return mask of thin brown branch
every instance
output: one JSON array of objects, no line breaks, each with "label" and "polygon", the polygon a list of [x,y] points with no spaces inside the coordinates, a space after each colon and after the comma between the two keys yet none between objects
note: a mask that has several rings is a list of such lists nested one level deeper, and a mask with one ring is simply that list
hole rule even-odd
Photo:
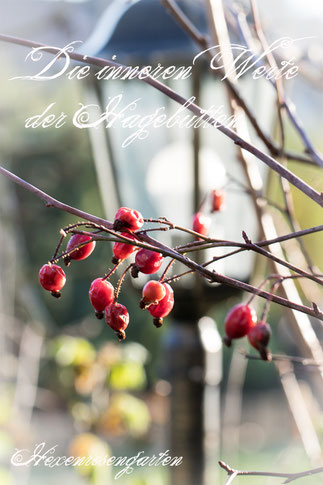
[{"label": "thin brown branch", "polygon": [[[282,354],[271,354],[272,357],[271,362],[278,361],[287,361],[292,363],[301,365],[305,367],[322,367],[323,365],[323,361],[322,363],[318,363],[313,359],[295,356],[293,356]],[[262,362],[264,362],[260,355],[252,354],[250,354],[241,349],[240,351],[239,351],[241,355],[247,359],[252,360],[258,360]]]},{"label": "thin brown branch", "polygon": [[[271,239],[259,241],[253,243],[259,247],[268,246],[273,244],[278,243],[308,235],[323,231],[323,225],[317,226],[294,232],[281,236]],[[211,247],[234,246],[239,246],[240,244],[232,241],[218,240],[209,238],[208,244],[202,241],[195,241],[176,247],[183,251],[189,251],[201,249],[206,249]],[[214,243],[219,243],[212,246],[209,245]],[[240,249],[242,250],[237,250],[237,252],[243,251],[245,249]],[[244,245],[241,242],[241,247]]]},{"label": "thin brown branch", "polygon": [[[246,153],[241,151],[238,155],[247,180],[259,227],[260,234],[262,239],[276,238],[277,234],[273,219],[265,212],[263,207],[258,201],[259,192],[262,187],[261,178],[258,167],[253,159]],[[295,333],[295,337],[306,353],[309,353],[316,360],[321,362],[323,360],[322,347],[312,327],[310,320],[303,315],[298,315],[295,311],[290,311],[290,318],[288,321],[292,326]],[[224,14],[223,4],[221,0],[214,2],[210,0],[206,0],[211,9],[211,15],[215,28],[217,38],[213,39],[214,44],[218,43],[220,47],[224,45],[228,36],[226,22],[223,20]],[[285,298],[289,300],[296,300],[298,304],[302,304],[302,301],[295,286],[291,280],[285,281],[282,287],[282,292]],[[237,131],[248,137],[248,127],[244,116],[241,109],[235,105],[234,101],[231,97],[230,102],[233,112],[239,115],[237,127]],[[280,258],[285,259],[280,243],[270,248],[271,253]],[[272,264],[274,271],[284,275],[290,274],[286,268],[282,267],[277,267],[277,263],[273,261]],[[319,373],[321,378],[323,376],[321,369]],[[235,76],[232,80],[236,81]],[[273,293],[271,299],[273,300]]]},{"label": "thin brown branch", "polygon": [[282,483],[286,484],[303,477],[312,476],[316,474],[319,474],[323,472],[323,467],[316,468],[298,473],[284,473],[253,471],[247,471],[237,470],[231,467],[223,461],[219,461],[220,467],[226,471],[229,476],[255,476],[270,477],[283,478],[287,479]]},{"label": "thin brown branch", "polygon": [[[277,71],[278,67],[274,56],[270,50],[262,25],[259,12],[257,0],[250,0],[251,8],[255,26],[256,33],[262,47],[263,51],[266,55],[267,60],[271,68]],[[285,146],[285,135],[284,124],[282,115],[282,111],[286,106],[287,112],[289,103],[285,96],[283,82],[282,78],[275,79],[274,82],[277,94],[277,106],[281,144],[281,161],[286,167],[286,160],[284,156]],[[284,178],[279,178],[283,194],[285,205],[285,210],[284,212],[288,220],[291,230],[295,232],[295,231],[299,230],[299,225],[296,219],[293,200],[290,185]],[[302,253],[307,263],[309,268],[313,271],[314,266],[311,258],[302,240],[300,239],[296,239],[299,245]],[[319,166],[321,164],[316,160]],[[305,142],[306,148],[308,146]]]},{"label": "thin brown branch", "polygon": [[17,176],[11,172],[0,166],[0,173],[4,175],[11,180],[25,189],[29,191],[41,199],[45,202],[46,207],[50,208],[53,207],[57,209],[71,214],[83,219],[90,221],[107,228],[112,229],[113,225],[107,221],[101,218],[92,215],[73,207],[63,203],[53,198],[41,190]]},{"label": "thin brown branch", "polygon": [[[131,241],[133,245],[139,245],[147,243],[149,249],[161,252],[164,256],[168,256],[182,263],[189,268],[205,277],[209,281],[223,284],[251,293],[256,293],[260,297],[271,301],[281,305],[301,312],[317,318],[323,322],[323,313],[315,308],[311,308],[288,300],[265,291],[260,291],[251,285],[209,270],[173,249],[143,233],[138,241]],[[22,186],[46,202],[47,207],[54,207],[72,214],[83,217],[87,220],[101,225],[107,231],[113,233],[109,228],[113,226],[111,222],[101,219],[79,210],[71,207],[58,201],[42,191],[8,171],[0,167],[0,172],[16,183]],[[106,237],[89,233],[82,232],[88,234],[95,240],[106,240]],[[121,234],[117,236],[122,239]]]}]

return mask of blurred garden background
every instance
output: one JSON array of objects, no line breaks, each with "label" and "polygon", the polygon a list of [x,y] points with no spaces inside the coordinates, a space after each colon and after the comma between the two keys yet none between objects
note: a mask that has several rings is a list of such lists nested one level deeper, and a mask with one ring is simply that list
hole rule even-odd
[{"label": "blurred garden background", "polygon": [[[228,310],[247,296],[227,287],[208,285],[193,275],[174,283],[175,309],[159,330],[153,326],[150,315],[138,308],[144,278],[124,283],[120,297],[131,315],[126,342],[119,343],[104,321],[96,319],[87,296],[91,281],[111,268],[112,245],[100,242],[89,259],[71,264],[62,298],[58,301],[42,290],[38,282],[38,269],[51,258],[60,236],[59,229],[78,220],[64,212],[46,208],[40,200],[1,176],[0,181],[0,376],[0,484],[56,484],[65,479],[70,485],[114,483],[115,469],[101,467],[75,470],[71,467],[14,467],[9,461],[16,448],[34,450],[36,444],[46,442],[47,449],[58,444],[55,456],[89,454],[133,457],[142,449],[148,457],[169,450],[172,456],[183,456],[183,464],[174,470],[168,467],[135,468],[133,474],[123,475],[119,482],[126,485],[219,485],[225,482],[225,473],[218,468],[220,458],[236,468],[294,472],[321,464],[323,435],[322,384],[316,369],[295,365],[280,374],[274,364],[244,358],[243,351],[250,352],[246,341],[230,349],[222,347],[223,321]],[[205,193],[214,188],[226,188],[225,210],[213,217],[211,233],[214,237],[241,240],[242,230],[257,241],[256,216],[249,196],[242,188],[245,180],[232,142],[214,130],[159,130],[125,148],[120,147],[127,134],[119,127],[109,130],[78,129],[69,121],[61,128],[25,129],[25,118],[41,113],[50,103],[55,103],[55,113],[65,112],[71,118],[81,102],[85,104],[101,101],[104,106],[108,97],[122,92],[126,101],[141,97],[139,113],[152,113],[152,107],[165,106],[170,114],[175,113],[178,105],[137,80],[96,83],[92,80],[69,80],[64,76],[43,83],[9,79],[34,73],[36,68],[25,58],[30,49],[0,42],[0,164],[62,202],[110,220],[120,205],[139,209],[145,217],[163,216],[187,228]],[[111,59],[114,53],[121,64],[187,65],[199,50],[168,14],[148,21],[130,8],[162,8],[159,2],[144,0],[139,2],[24,0],[0,1],[0,32],[49,45],[62,47],[75,40],[84,42],[74,50]],[[293,45],[287,55],[301,66],[300,74],[284,86],[316,147],[323,152],[322,133],[323,83],[322,5],[321,1],[263,0],[259,4],[265,30],[271,42],[283,36],[306,39]],[[167,82],[173,89],[188,97],[196,93],[201,106],[222,105],[229,111],[224,84],[213,79],[203,63],[194,79]],[[267,133],[277,136],[274,90],[265,80],[251,81],[247,74],[239,86]],[[303,354],[289,324],[290,313],[273,304],[268,317],[274,331],[270,347],[273,352],[299,356]],[[215,268],[229,276],[259,284],[268,270],[260,258],[249,255],[221,261]],[[299,227],[305,228],[322,223],[319,208],[299,192],[292,190]],[[318,167],[288,161],[288,167],[321,192],[323,180]],[[278,177],[269,173],[256,161],[269,198],[280,206],[282,198]],[[208,21],[203,1],[179,2],[206,33]],[[225,1],[232,41],[239,42],[239,33],[233,28],[235,11],[248,12],[249,2]],[[318,269],[323,265],[321,232],[303,240]],[[293,127],[286,122],[286,145],[293,153],[303,150]],[[268,208],[279,234],[290,231],[285,218],[275,207]],[[265,484],[281,483],[279,478],[236,478],[236,483]],[[323,307],[323,291],[309,281],[305,290]],[[187,240],[167,232],[160,239],[174,246]],[[322,476],[302,478],[296,483],[314,485],[322,482]],[[284,247],[302,266],[294,241]],[[312,320],[318,338],[322,338],[322,327]],[[264,304],[256,299],[259,313]],[[251,132],[252,142],[261,144]]]}]

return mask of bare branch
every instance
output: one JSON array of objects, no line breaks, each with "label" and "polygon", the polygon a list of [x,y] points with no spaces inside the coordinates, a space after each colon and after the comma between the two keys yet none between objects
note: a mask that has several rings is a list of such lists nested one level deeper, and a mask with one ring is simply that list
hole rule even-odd
[{"label": "bare branch", "polygon": [[323,467],[316,468],[298,473],[278,473],[272,472],[250,471],[245,471],[237,470],[231,467],[223,461],[219,461],[219,465],[227,472],[229,476],[257,476],[270,477],[283,478],[287,479],[282,483],[286,484],[303,477],[310,476],[317,474],[323,473]]},{"label": "bare branch", "polygon": [[[323,207],[323,195],[317,191],[292,172],[286,168],[274,159],[241,137],[228,127],[220,123],[194,103],[188,100],[167,86],[152,77],[148,76],[139,80],[150,85],[189,110],[194,114],[216,128],[230,139],[242,149],[250,153],[260,160],[282,177],[287,179],[289,182],[322,207]],[[84,60],[84,56],[73,52],[68,54],[71,59],[84,63],[101,67],[105,66],[127,68],[127,66],[97,57],[86,56],[86,60]],[[8,42],[33,48],[43,48],[44,51],[57,54],[60,49],[46,46],[46,45],[23,39],[11,36],[0,34],[0,41]]]}]

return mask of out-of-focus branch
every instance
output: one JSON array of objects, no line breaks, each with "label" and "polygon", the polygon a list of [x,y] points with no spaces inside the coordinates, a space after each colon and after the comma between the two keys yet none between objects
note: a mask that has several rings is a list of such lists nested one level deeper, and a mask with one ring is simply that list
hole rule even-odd
[{"label": "out-of-focus branch", "polygon": [[[279,95],[280,109],[285,108],[289,118],[299,135],[305,148],[305,152],[309,154],[316,165],[323,166],[323,160],[322,156],[315,148],[309,138],[302,123],[297,114],[295,106],[292,102],[283,92],[282,79],[278,79],[277,81],[272,81],[270,78],[269,82],[275,86]],[[231,9],[231,12],[234,16],[239,28],[241,34],[246,45],[252,52],[253,46],[249,43],[252,38],[245,14],[240,9],[238,13],[235,9]],[[262,28],[261,21],[256,0],[250,0],[256,33],[264,51],[268,52],[268,44]],[[266,55],[268,62],[271,67],[276,67],[276,60],[270,51],[267,56]],[[284,150],[281,155],[286,157],[286,153]],[[279,155],[279,152],[274,155]]]},{"label": "out-of-focus branch", "polygon": [[320,442],[314,427],[312,419],[305,400],[298,382],[295,375],[292,363],[291,361],[286,360],[284,361],[276,361],[275,365],[278,371],[283,389],[300,436],[305,450],[312,463],[313,464],[317,464],[321,454],[321,449]]},{"label": "out-of-focus branch", "polygon": [[[260,160],[282,177],[286,178],[289,182],[322,207],[323,207],[323,194],[318,192],[312,187],[297,176],[274,159],[241,137],[234,131],[228,127],[220,123],[201,108],[193,102],[180,95],[169,87],[150,76],[140,78],[140,80],[158,90],[193,113],[199,118],[204,120],[209,124],[231,139],[234,143]],[[87,56],[85,60],[83,55],[72,52],[69,54],[70,58],[79,62],[102,67],[106,66],[117,67],[127,70],[130,66],[125,66],[105,59]],[[0,34],[0,41],[26,46],[32,48],[41,48],[46,52],[58,54],[56,53],[61,49],[48,46],[28,40],[2,34]]]},{"label": "out-of-focus branch", "polygon": [[230,466],[223,461],[219,461],[219,465],[226,471],[229,477],[234,476],[235,479],[238,476],[257,476],[268,477],[285,478],[284,484],[287,484],[302,477],[313,476],[313,475],[323,473],[323,467],[316,468],[297,473],[285,473],[253,471],[244,471],[235,469]]},{"label": "out-of-focus branch", "polygon": [[[264,133],[251,109],[243,98],[237,87],[227,76],[223,81],[229,89],[231,94],[244,111],[256,132],[259,137],[273,156],[279,156],[281,153],[281,148],[275,144],[274,140],[271,139],[268,134]],[[174,18],[181,26],[194,40],[199,47],[204,50],[209,49],[211,46],[203,34],[196,28],[174,0],[161,0],[162,4],[168,9]],[[283,154],[288,159],[307,163],[311,163],[311,160],[301,155],[293,153],[284,150]],[[224,77],[224,72],[214,58],[211,60],[217,69],[211,72],[217,77],[222,78]],[[317,158],[313,157],[314,163],[317,164],[322,165],[322,163],[317,163],[320,161],[320,157]],[[210,58],[212,58],[212,53],[208,50],[205,54]],[[312,155],[309,151],[308,153]]]},{"label": "out-of-focus branch", "polygon": [[[258,168],[250,157],[249,154],[241,151],[238,158],[240,161],[244,170],[258,221],[260,231],[263,237],[267,239],[277,237],[274,222],[271,216],[265,212],[258,199],[259,187],[259,179]],[[306,355],[310,355],[318,363],[323,362],[323,352],[322,347],[314,331],[310,320],[304,315],[295,314],[292,310],[290,322],[292,326],[295,337],[303,351]],[[226,23],[221,19],[225,17],[222,1],[206,0],[207,9],[209,9],[211,22],[215,25],[212,30],[216,33],[216,38],[211,39],[215,44],[219,44],[220,52],[222,45],[226,45],[226,40],[228,36]],[[302,302],[294,282],[290,279],[286,279],[281,286],[283,294],[289,299],[295,299],[300,303]],[[238,133],[243,132],[245,138],[249,136],[244,116],[239,116],[239,122],[237,126]],[[272,262],[274,271],[285,277],[290,275],[289,271],[286,267],[277,266],[277,262]],[[278,244],[269,249],[276,258],[285,259],[281,246]],[[323,369],[318,366],[318,380],[320,392],[323,373]],[[242,109],[234,105],[235,104],[231,97],[231,105],[234,113]],[[230,65],[225,66],[225,71],[230,70]],[[236,78],[232,78],[233,82],[236,82]]]},{"label": "out-of-focus branch", "polygon": [[[282,78],[275,79],[273,82],[275,86],[277,94],[277,109],[279,124],[279,128],[281,143],[281,160],[284,165],[286,164],[286,159],[284,155],[285,147],[285,136],[284,123],[282,113],[285,107],[288,113],[291,102],[285,97],[284,87]],[[262,25],[259,12],[257,0],[250,0],[251,8],[255,26],[256,34],[269,65],[272,70],[278,71],[278,67],[274,56],[270,50]],[[285,179],[279,178],[284,198],[285,206],[285,214],[288,220],[290,227],[294,232],[300,229],[297,219],[296,220],[293,200],[290,185]],[[304,258],[312,272],[314,271],[314,266],[311,258],[302,240],[297,240]],[[319,166],[320,164],[319,157],[316,161]],[[313,151],[312,155],[317,156],[317,153]],[[247,23],[245,18],[246,30],[248,27]],[[307,148],[309,143],[304,143]]]}]

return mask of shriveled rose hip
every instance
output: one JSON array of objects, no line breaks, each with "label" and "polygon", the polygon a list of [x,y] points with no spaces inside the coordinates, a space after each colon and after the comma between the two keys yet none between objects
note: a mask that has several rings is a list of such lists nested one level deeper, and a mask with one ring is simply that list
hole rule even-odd
[{"label": "shriveled rose hip", "polygon": [[271,356],[267,348],[270,338],[271,334],[271,330],[269,324],[265,322],[261,321],[251,328],[248,333],[248,339],[251,345],[257,350],[258,350],[263,360],[271,360]]},{"label": "shriveled rose hip", "polygon": [[120,340],[124,340],[126,336],[125,331],[129,323],[129,315],[127,310],[125,306],[119,303],[114,303],[106,307],[105,312],[105,318],[106,322],[116,333],[119,339]]}]

